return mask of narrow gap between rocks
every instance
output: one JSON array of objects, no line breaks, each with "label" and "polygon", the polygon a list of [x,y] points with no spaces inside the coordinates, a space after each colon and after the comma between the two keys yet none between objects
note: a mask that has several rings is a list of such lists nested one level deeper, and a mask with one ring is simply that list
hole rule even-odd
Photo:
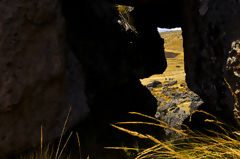
[{"label": "narrow gap between rocks", "polygon": [[[147,78],[141,79],[141,83],[149,89],[158,102],[158,107],[156,112],[155,117],[166,122],[170,125],[181,130],[181,126],[177,123],[183,123],[186,118],[203,103],[199,96],[193,92],[189,89],[185,80],[186,74],[184,68],[184,55],[183,42],[182,31],[180,27],[174,28],[158,28],[159,36],[164,39],[164,49],[165,55],[167,62],[167,67],[165,71],[161,74],[156,74],[151,76]],[[165,130],[167,135],[177,135],[173,131],[169,130]]]}]

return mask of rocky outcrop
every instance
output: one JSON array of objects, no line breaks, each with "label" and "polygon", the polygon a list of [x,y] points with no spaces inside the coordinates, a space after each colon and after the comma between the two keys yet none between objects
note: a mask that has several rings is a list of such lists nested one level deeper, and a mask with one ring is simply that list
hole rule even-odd
[{"label": "rocky outcrop", "polygon": [[[177,1],[158,2],[154,0],[148,1],[140,1],[135,3],[131,1],[129,1],[135,8],[139,15],[142,15],[138,17],[149,17],[145,24],[153,24],[149,28],[160,27],[172,27],[181,26],[183,31],[185,63],[186,79],[189,88],[198,94],[202,98],[205,103],[200,109],[203,109],[214,114],[223,119],[233,121],[233,111],[235,102],[231,92],[223,78],[230,82],[230,86],[236,91],[237,82],[232,82],[234,72],[229,74],[229,68],[226,69],[227,58],[233,56],[228,53],[231,49],[231,46],[234,41],[239,40],[240,35],[238,17],[240,9],[239,1],[233,0],[222,1],[212,0],[203,0],[193,1],[189,0]],[[154,15],[158,15],[158,19],[154,18]],[[175,9],[174,6],[178,6],[178,9]],[[163,13],[170,13],[167,16]],[[125,0],[119,0],[119,2],[123,2]],[[173,2],[175,5],[171,5]]]},{"label": "rocky outcrop", "polygon": [[[177,129],[183,129],[182,125],[185,121],[197,108],[203,104],[203,102],[200,97],[189,89],[185,81],[184,62],[184,52],[183,54],[181,43],[176,42],[182,38],[177,39],[172,38],[172,35],[178,36],[181,32],[174,32],[170,33],[163,33],[165,34],[160,33],[164,38],[165,42],[165,51],[170,49],[174,52],[165,52],[167,60],[168,66],[164,73],[159,75],[154,75],[148,78],[141,80],[143,84],[147,87],[158,101],[158,107],[156,112],[155,117],[166,123],[170,126]],[[176,132],[169,129],[163,129],[167,137],[180,137],[180,134]],[[173,40],[175,45],[170,46],[166,44],[173,43]],[[180,46],[176,47],[176,45],[180,45]]]},{"label": "rocky outcrop", "polygon": [[[156,85],[156,81],[146,86],[149,88],[154,92],[158,92],[157,94],[155,93],[155,98],[157,99],[158,103],[158,107],[155,116],[158,119],[165,122],[168,125],[179,130],[182,129],[181,124],[189,117],[191,113],[199,107],[203,102],[199,96],[193,92],[188,89],[186,83],[180,83],[176,80],[165,80],[163,84],[161,86],[160,84]],[[168,136],[176,137],[180,135],[179,134],[169,129],[165,129],[165,134]],[[184,81],[179,81],[182,82]],[[154,87],[149,87],[152,86]]]},{"label": "rocky outcrop", "polygon": [[44,141],[52,140],[59,136],[63,127],[64,122],[70,106],[72,106],[72,113],[70,117],[68,127],[73,126],[87,115],[88,109],[84,92],[84,83],[80,65],[68,48],[65,36],[65,25],[63,16],[61,14],[61,6],[58,0],[49,1],[47,0],[39,1],[35,0],[31,1],[19,0],[0,1],[0,73],[1,71],[0,81],[0,159],[8,155],[13,155],[27,148],[40,144],[40,129],[42,124],[44,133]]},{"label": "rocky outcrop", "polygon": [[[108,123],[116,122],[122,120],[126,120],[129,111],[135,111],[144,113],[154,115],[157,107],[157,102],[148,90],[140,83],[139,79],[150,76],[150,75],[163,72],[166,67],[166,62],[163,51],[163,41],[159,36],[156,29],[152,29],[144,28],[137,34],[131,30],[127,31],[118,22],[120,18],[116,9],[112,4],[102,0],[94,1],[84,0],[86,1],[70,1],[66,0],[63,4],[63,12],[65,16],[67,24],[68,42],[74,53],[82,64],[86,79],[86,92],[90,109],[90,115],[93,120],[89,120],[89,130],[95,133],[92,138],[96,138],[95,143],[106,145],[121,143],[120,141],[114,143],[114,139],[118,138]],[[89,153],[93,153],[92,148],[89,148]],[[102,145],[98,150],[104,147]],[[95,158],[100,158],[101,155]],[[84,140],[87,138],[83,136]],[[89,136],[89,133],[85,135]]]},{"label": "rocky outcrop", "polygon": [[234,111],[234,116],[237,120],[239,124],[240,120],[240,104],[239,106],[240,100],[240,73],[240,41],[238,40],[232,42],[231,49],[229,52],[226,64],[226,70],[228,74],[229,78],[228,77],[229,81],[226,81],[230,90],[231,90],[232,94],[234,97],[234,108],[233,113]]},{"label": "rocky outcrop", "polygon": [[[234,100],[232,95],[224,80],[225,77],[228,82],[233,77],[227,76],[226,64],[228,53],[231,49],[232,43],[240,38],[240,33],[239,29],[240,23],[238,19],[240,12],[240,5],[239,1],[233,0],[221,0],[223,1],[215,0],[200,0],[196,1],[188,0],[184,0],[184,19],[182,28],[183,30],[184,47],[185,57],[185,64],[186,78],[189,88],[199,94],[206,104],[203,109],[204,109],[222,118],[230,120],[233,118],[233,112]],[[236,83],[231,83],[231,87],[235,87]]]},{"label": "rocky outcrop", "polygon": [[[137,14],[142,15],[138,17],[149,17],[144,24],[152,24],[149,28],[160,27],[172,27],[181,26],[183,31],[184,47],[184,60],[185,64],[186,80],[189,88],[200,96],[205,103],[198,109],[203,109],[217,116],[222,119],[233,123],[234,113],[239,115],[234,108],[234,98],[224,79],[229,82],[234,92],[238,93],[238,83],[236,77],[236,72],[238,75],[238,55],[236,55],[236,46],[232,48],[232,43],[238,41],[240,36],[238,17],[240,11],[239,7],[240,7],[239,1],[233,0],[222,1],[212,0],[203,0],[193,1],[189,0],[179,1],[166,1],[168,2],[149,0],[151,1],[139,1],[135,3],[131,1],[128,2],[135,6]],[[178,6],[177,10],[170,4],[174,2],[174,6]],[[155,17],[154,15],[159,15],[157,20]],[[163,13],[170,13],[167,16]],[[168,20],[166,20],[163,16],[167,17]],[[118,0],[122,2],[123,0]],[[136,16],[136,21],[138,20]]]},{"label": "rocky outcrop", "polygon": [[[148,91],[148,90],[141,85],[139,79],[157,73],[163,72],[166,67],[166,63],[163,51],[163,41],[158,35],[158,33],[154,34],[150,31],[144,28],[139,34],[130,31],[126,32],[123,26],[118,23],[119,18],[118,13],[111,3],[103,1],[85,1],[81,2],[75,1],[64,1],[63,7],[63,11],[67,22],[68,36],[69,43],[74,53],[82,64],[86,79],[86,91],[88,98],[88,103],[93,113],[96,118],[102,118],[102,113],[107,118],[112,119],[123,115],[128,111],[133,111],[151,112],[153,115],[155,110],[154,105],[154,99]],[[78,15],[79,20],[75,19],[76,15]],[[79,5],[84,6],[79,10]]]},{"label": "rocky outcrop", "polygon": [[220,116],[228,118],[233,117],[233,110],[234,100],[224,78],[228,81],[235,92],[239,89],[234,76],[237,68],[234,63],[229,62],[226,58],[232,58],[232,53],[228,54],[230,50],[235,51],[231,48],[232,42],[239,40],[240,35],[238,18],[240,10],[239,0],[207,0],[161,1],[157,0],[145,1],[130,1],[135,8],[131,13],[137,33],[126,31],[118,22],[119,16],[112,2],[128,3],[124,0],[85,0],[81,1],[69,0],[43,0],[39,1],[35,0],[30,1],[22,0],[8,0],[0,2],[0,92],[0,152],[0,157],[18,152],[39,143],[40,137],[40,128],[42,124],[46,135],[44,140],[48,141],[59,136],[64,121],[70,105],[72,105],[72,114],[70,118],[69,127],[74,125],[87,115],[88,105],[91,110],[90,115],[91,121],[96,125],[95,129],[100,138],[98,142],[107,142],[112,140],[112,135],[108,129],[109,122],[124,120],[127,111],[137,111],[147,114],[154,115],[157,106],[154,98],[147,89],[142,86],[138,79],[162,72],[166,69],[166,60],[164,56],[163,41],[157,33],[157,27],[169,27],[182,26],[184,42],[186,78],[190,89],[199,94],[205,103],[205,109]]},{"label": "rocky outcrop", "polygon": [[[147,89],[141,85],[139,79],[157,73],[163,72],[166,67],[166,63],[163,52],[163,42],[154,29],[154,33],[145,28],[141,29],[140,36],[130,31],[126,32],[122,26],[118,23],[119,17],[115,7],[110,3],[103,0],[90,1],[44,0],[40,1],[11,0],[0,2],[0,69],[1,73],[0,80],[0,118],[1,122],[0,129],[0,157],[12,155],[40,143],[40,129],[42,124],[46,142],[56,138],[60,135],[70,104],[72,107],[72,111],[67,129],[75,125],[88,114],[90,108],[91,127],[95,129],[102,141],[106,142],[111,139],[111,133],[108,129],[109,122],[118,121],[126,116],[128,111],[148,112],[153,115],[156,109],[156,101]],[[146,54],[147,49],[151,49],[150,53]]]}]

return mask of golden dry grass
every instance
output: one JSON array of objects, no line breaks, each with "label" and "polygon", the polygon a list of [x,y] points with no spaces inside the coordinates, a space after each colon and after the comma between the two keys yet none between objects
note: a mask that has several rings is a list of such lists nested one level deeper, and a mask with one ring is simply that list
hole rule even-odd
[{"label": "golden dry grass", "polygon": [[[203,113],[210,116],[212,119],[206,119],[205,122],[210,122],[216,125],[223,130],[221,133],[212,130],[208,130],[208,135],[201,133],[192,131],[189,128],[185,130],[176,130],[168,126],[163,122],[151,117],[138,113],[130,113],[135,114],[145,117],[149,119],[153,119],[153,123],[139,122],[125,122],[117,123],[112,126],[133,136],[143,139],[147,140],[153,143],[153,146],[149,147],[144,147],[140,149],[123,147],[108,147],[108,149],[120,149],[132,151],[138,151],[138,155],[134,159],[164,159],[168,158],[175,159],[228,159],[240,159],[240,132],[236,130],[232,131],[228,131],[223,127],[227,127],[225,124],[217,120],[217,118],[206,112],[202,111],[197,111],[193,113]],[[142,134],[139,132],[129,130],[119,126],[116,126],[120,124],[146,124],[153,125],[164,128],[168,127],[170,129],[174,130],[178,133],[182,134],[182,137],[175,139],[171,139],[167,141],[163,141],[159,140],[152,136],[148,134]]]},{"label": "golden dry grass", "polygon": [[[42,146],[44,145],[43,140],[44,137],[43,132],[43,128],[41,125],[41,129],[40,146],[40,150],[33,151],[26,154],[21,155],[20,158],[21,159],[61,159],[63,158],[70,159],[70,155],[68,155],[64,154],[64,151],[69,141],[72,136],[73,132],[70,132],[70,133],[67,138],[65,142],[63,144],[63,136],[65,132],[66,127],[72,110],[72,107],[70,107],[64,123],[63,127],[58,144],[57,149],[55,152],[53,147],[49,148],[51,147],[48,145],[46,147]],[[81,159],[80,142],[78,133],[76,133],[77,140],[78,142],[80,158]],[[89,157],[87,158],[89,159]]]}]

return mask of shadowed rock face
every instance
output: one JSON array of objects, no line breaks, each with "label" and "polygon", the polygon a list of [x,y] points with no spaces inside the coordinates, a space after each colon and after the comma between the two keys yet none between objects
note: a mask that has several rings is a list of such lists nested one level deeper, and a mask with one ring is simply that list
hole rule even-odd
[{"label": "shadowed rock face", "polygon": [[185,66],[188,86],[202,97],[205,103],[205,108],[211,111],[211,113],[224,112],[224,117],[233,118],[233,98],[224,81],[224,76],[235,90],[239,88],[234,81],[232,71],[236,69],[228,66],[228,74],[226,69],[227,57],[232,58],[232,54],[228,55],[228,51],[233,50],[232,43],[240,38],[239,23],[239,1],[233,0],[199,0],[169,1],[165,3],[160,3],[156,1],[141,1],[141,4],[132,4],[135,8],[132,14],[138,34],[131,32],[125,32],[124,28],[118,24],[119,17],[110,0],[85,0],[81,1],[55,0],[28,1],[24,0],[9,0],[0,2],[0,108],[0,158],[11,155],[38,144],[40,139],[40,128],[43,124],[46,141],[55,139],[60,133],[70,104],[73,107],[68,127],[73,126],[86,116],[90,107],[90,116],[87,124],[98,125],[94,128],[99,135],[105,134],[104,138],[99,142],[110,141],[112,136],[107,127],[108,123],[125,119],[126,111],[138,111],[147,114],[154,115],[156,110],[156,102],[148,90],[141,85],[138,79],[154,74],[163,72],[166,67],[166,61],[163,52],[163,40],[158,36],[157,27],[167,27],[182,26],[183,32],[185,56]]},{"label": "shadowed rock face", "polygon": [[98,125],[95,129],[99,136],[105,134],[103,141],[111,140],[111,131],[106,134],[108,123],[118,121],[126,116],[128,111],[139,111],[154,115],[157,106],[154,98],[147,89],[140,84],[139,79],[157,73],[163,72],[167,64],[163,55],[163,42],[156,33],[149,35],[142,31],[146,39],[131,32],[125,32],[124,28],[118,24],[118,15],[112,4],[101,0],[91,1],[71,1],[45,0],[39,1],[11,0],[0,2],[0,69],[1,73],[0,80],[0,118],[1,122],[0,129],[0,158],[13,155],[30,147],[37,146],[40,141],[40,128],[42,124],[45,136],[44,141],[51,141],[60,135],[70,104],[72,108],[72,112],[67,129],[82,120],[88,113],[90,107],[90,117],[93,125]]},{"label": "shadowed rock face", "polygon": [[[236,50],[236,46],[231,48],[233,43],[239,40],[240,36],[238,16],[240,11],[240,5],[239,1],[235,0],[220,1],[214,0],[201,0],[193,1],[189,0],[179,1],[172,1],[162,2],[153,0],[147,1],[142,0],[140,1],[128,1],[129,5],[135,6],[135,11],[132,12],[137,30],[142,31],[150,35],[156,27],[172,27],[181,26],[183,31],[185,62],[186,80],[190,89],[197,93],[202,98],[205,103],[200,109],[203,109],[225,120],[233,122],[234,115],[233,112],[239,117],[239,108],[234,110],[234,99],[224,79],[225,78],[230,84],[234,92],[239,92],[239,85],[237,76],[238,72],[239,55]],[[123,0],[117,0],[121,4],[128,3]]]},{"label": "shadowed rock face", "polygon": [[87,115],[88,109],[84,92],[84,83],[80,65],[68,48],[65,36],[65,26],[64,19],[61,13],[60,3],[55,0],[51,1],[45,0],[39,1],[9,0],[0,2],[0,73],[1,71],[0,81],[0,158],[17,153],[30,147],[38,145],[40,140],[40,129],[42,124],[45,136],[44,140],[48,141],[53,139],[60,135],[70,104],[72,106],[72,112],[68,127],[72,127],[82,118]]},{"label": "shadowed rock face", "polygon": [[[147,89],[141,86],[139,79],[145,77],[158,73],[162,73],[166,67],[166,62],[163,51],[163,41],[159,36],[156,30],[153,32],[144,28],[138,35],[132,32],[125,32],[125,30],[118,22],[119,18],[115,8],[114,8],[112,4],[104,1],[85,1],[81,2],[75,1],[64,1],[63,6],[63,11],[66,19],[69,44],[77,58],[82,64],[86,79],[86,91],[88,98],[88,103],[91,109],[90,111],[101,118],[103,113],[106,116],[110,115],[114,118],[121,116],[128,111],[137,111],[148,112],[147,109],[153,114],[156,109],[153,103],[149,105],[149,101],[154,103],[154,101]],[[81,9],[78,8],[81,4]]]},{"label": "shadowed rock face", "polygon": [[[198,1],[184,0],[184,10],[183,33],[184,43],[185,61],[186,79],[189,87],[194,91],[200,95],[205,102],[205,106],[203,109],[207,110],[214,114],[218,115],[222,118],[229,119],[233,118],[233,110],[234,100],[224,80],[225,77],[228,81],[232,81],[233,76],[227,74],[226,63],[228,55],[231,50],[232,43],[240,38],[240,32],[239,30],[240,22],[238,17],[240,12],[240,5],[239,1],[233,0],[222,1],[212,0],[210,1],[206,0]],[[231,83],[231,87],[236,88],[236,83]]]},{"label": "shadowed rock face", "polygon": [[[68,39],[69,44],[74,53],[82,65],[86,80],[86,94],[88,98],[88,102],[90,109],[90,117],[92,120],[89,119],[90,131],[95,132],[97,142],[106,145],[113,145],[113,139],[118,138],[109,125],[109,123],[126,120],[129,111],[135,111],[147,114],[154,115],[157,108],[157,102],[148,90],[140,83],[139,79],[158,73],[162,73],[166,67],[166,62],[163,50],[163,41],[159,36],[157,29],[143,29],[137,34],[130,31],[126,32],[124,28],[118,22],[119,18],[118,13],[111,3],[103,1],[70,1],[66,0],[63,4],[63,12],[66,19]],[[89,137],[89,133],[84,135]],[[102,150],[103,146],[98,148]],[[100,158],[100,155],[95,158]],[[90,147],[90,154],[92,151]]]}]

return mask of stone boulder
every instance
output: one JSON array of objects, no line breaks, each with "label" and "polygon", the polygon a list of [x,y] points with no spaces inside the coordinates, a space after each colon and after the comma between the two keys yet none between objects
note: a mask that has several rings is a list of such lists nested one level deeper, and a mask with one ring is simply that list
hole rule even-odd
[{"label": "stone boulder", "polygon": [[[67,27],[68,41],[71,48],[82,65],[86,80],[86,92],[88,99],[88,103],[92,113],[96,119],[104,118],[121,120],[121,116],[129,111],[140,111],[155,114],[156,106],[156,102],[149,91],[140,83],[139,79],[150,76],[150,75],[163,72],[166,67],[166,61],[164,57],[163,46],[163,42],[156,30],[154,31],[143,28],[140,34],[130,31],[125,31],[125,28],[118,23],[120,18],[116,8],[110,3],[104,0],[90,1],[69,1],[65,0],[63,4],[63,12],[65,16]],[[78,8],[82,5],[81,9]]]},{"label": "stone boulder", "polygon": [[[90,131],[94,130],[93,139],[96,135],[100,142],[110,143],[113,135],[109,127],[109,123],[125,119],[128,111],[136,111],[154,115],[157,107],[156,101],[149,91],[140,83],[139,79],[157,73],[163,72],[166,67],[166,62],[163,52],[163,42],[155,29],[141,28],[140,36],[130,31],[126,32],[124,28],[118,22],[119,18],[118,13],[113,4],[104,0],[64,1],[52,0],[31,1],[21,0],[0,1],[0,69],[1,73],[0,80],[0,118],[1,122],[0,129],[0,158],[14,155],[22,151],[40,144],[40,129],[43,125],[44,138],[45,142],[51,141],[59,137],[70,106],[72,106],[72,111],[67,129],[76,125],[87,116],[89,109],[91,110],[87,121],[83,124],[88,125],[90,129],[79,128],[80,133],[84,131],[88,137]],[[138,21],[139,27],[145,21]]]},{"label": "stone boulder", "polygon": [[32,146],[39,145],[40,141],[40,132],[41,125],[43,126],[44,138],[46,142],[54,139],[60,135],[67,114],[70,106],[72,106],[72,111],[67,129],[73,126],[87,115],[88,109],[84,92],[84,84],[83,75],[81,71],[81,66],[68,48],[65,36],[65,25],[64,18],[61,13],[61,6],[59,1],[55,0],[50,1],[48,0],[34,0],[30,1],[22,0],[9,0],[0,2],[0,68],[1,75],[0,80],[0,158],[15,154]]},{"label": "stone boulder", "polygon": [[[82,1],[68,0],[63,0],[63,12],[66,18],[68,41],[69,45],[82,65],[83,71],[85,75],[86,83],[85,87],[86,89],[87,101],[90,108],[90,115],[86,123],[84,128],[79,127],[80,134],[83,146],[89,149],[85,151],[93,158],[104,158],[104,145],[120,145],[124,139],[119,137],[118,131],[110,127],[109,123],[127,120],[129,116],[128,112],[135,111],[154,116],[157,108],[157,102],[148,90],[141,84],[139,79],[147,77],[153,74],[162,73],[166,67],[166,61],[164,56],[163,41],[160,37],[156,29],[147,26],[145,17],[141,22],[139,13],[138,28],[137,26],[138,34],[130,30],[126,31],[124,27],[119,24],[120,17],[114,5],[108,1],[102,0],[97,0],[93,1],[87,0]],[[86,130],[81,133],[81,129]],[[144,27],[140,28],[142,24]]]},{"label": "stone boulder", "polygon": [[[85,0],[81,1],[71,0],[34,0],[30,1],[24,0],[5,0],[0,2],[0,111],[0,158],[14,154],[40,143],[40,127],[43,126],[46,141],[52,140],[59,136],[70,105],[72,106],[72,112],[67,129],[75,125],[88,114],[88,105],[91,110],[89,118],[91,122],[85,124],[92,128],[85,130],[86,136],[92,129],[97,131],[92,136],[98,138],[95,142],[111,143],[113,135],[109,128],[108,123],[126,119],[127,111],[136,111],[151,115],[155,114],[157,107],[156,101],[147,89],[141,85],[139,79],[163,72],[167,66],[164,54],[164,40],[158,35],[157,27],[172,27],[181,26],[183,30],[186,78],[188,87],[199,95],[205,103],[203,108],[214,114],[230,120],[234,117],[233,111],[235,102],[231,92],[224,79],[229,82],[236,95],[239,88],[236,75],[238,71],[238,61],[231,60],[236,54],[236,47],[231,44],[240,38],[239,26],[240,4],[238,0],[177,0],[173,1],[145,0],[138,1],[114,0]],[[118,22],[120,18],[113,3],[129,4],[135,8],[131,14],[137,33],[125,30]]]},{"label": "stone boulder", "polygon": [[231,87],[235,89],[237,83],[232,83],[233,76],[228,74],[229,69],[226,68],[227,59],[231,50],[232,43],[240,38],[240,33],[239,29],[240,25],[239,17],[240,11],[240,2],[235,0],[199,0],[195,1],[189,0],[185,0],[184,3],[183,22],[182,26],[184,43],[185,63],[186,78],[189,88],[198,94],[203,100],[205,102],[204,109],[226,120],[233,120],[233,116],[234,99],[224,79],[230,82]]},{"label": "stone boulder", "polygon": [[[136,31],[140,31],[142,37],[151,39],[155,33],[156,27],[166,27],[168,28],[181,26],[183,31],[184,49],[186,80],[189,88],[199,95],[205,104],[199,107],[213,114],[226,121],[233,122],[235,117],[239,115],[240,108],[236,108],[236,103],[227,83],[229,83],[232,90],[237,95],[239,104],[239,84],[237,75],[238,73],[238,56],[236,52],[236,46],[232,47],[233,43],[238,41],[240,37],[240,33],[239,29],[240,23],[238,19],[240,8],[240,2],[237,0],[198,0],[194,1],[190,0],[181,0],[163,1],[151,0],[147,1],[143,0],[138,1],[114,0],[121,4],[127,4],[135,7],[135,11],[132,12],[136,27]],[[143,33],[153,34],[150,38]]]}]

